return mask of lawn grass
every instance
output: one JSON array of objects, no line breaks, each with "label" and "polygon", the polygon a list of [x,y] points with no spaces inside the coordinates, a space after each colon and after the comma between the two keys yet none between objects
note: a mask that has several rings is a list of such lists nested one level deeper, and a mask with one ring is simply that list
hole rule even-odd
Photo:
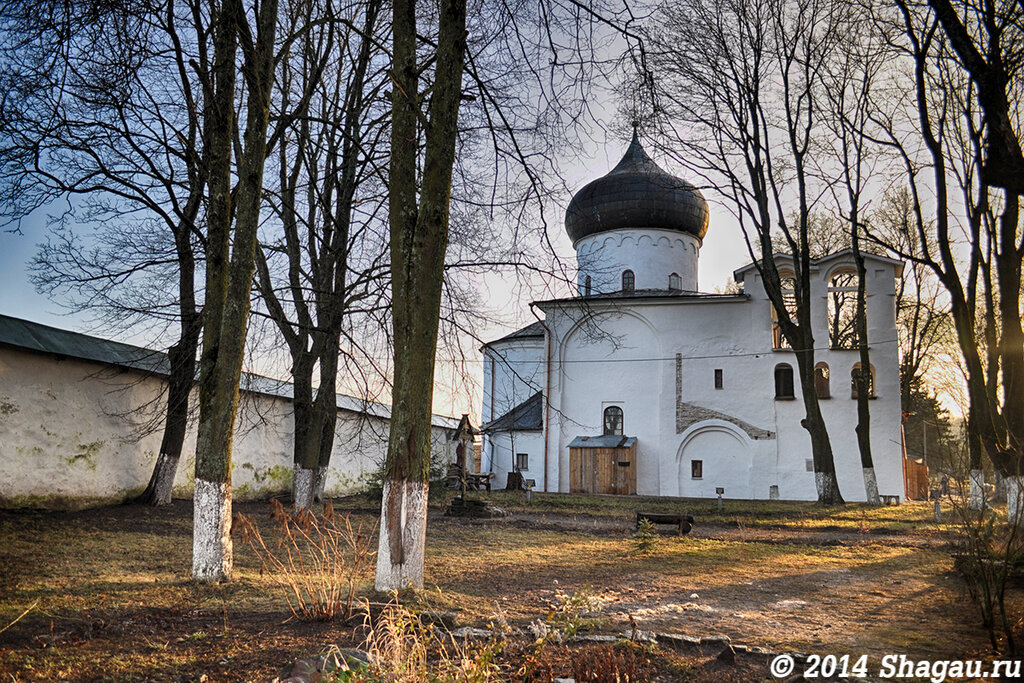
[{"label": "lawn grass", "polygon": [[[758,528],[842,529],[880,533],[907,531],[944,532],[954,529],[955,511],[946,501],[943,522],[935,522],[933,502],[906,501],[897,506],[871,506],[864,503],[849,503],[839,506],[824,506],[814,502],[751,500],[724,500],[721,513],[716,499],[705,499],[533,492],[528,501],[524,491],[470,491],[467,497],[486,500],[507,511],[522,514],[539,514],[552,513],[632,521],[637,511],[690,514],[707,524],[740,525]],[[379,502],[364,496],[353,496],[337,501],[340,508],[374,510],[379,508]],[[452,492],[444,492],[435,505],[440,508]]]}]

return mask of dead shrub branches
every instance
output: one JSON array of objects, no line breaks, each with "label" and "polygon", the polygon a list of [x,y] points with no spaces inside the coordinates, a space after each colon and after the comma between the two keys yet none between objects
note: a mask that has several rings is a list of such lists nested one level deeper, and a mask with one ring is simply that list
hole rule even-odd
[{"label": "dead shrub branches", "polygon": [[277,526],[276,541],[269,544],[255,523],[243,514],[236,515],[235,528],[258,557],[263,571],[269,574],[283,589],[290,610],[295,617],[303,621],[329,621],[339,617],[348,618],[354,613],[356,596],[361,584],[371,578],[375,554],[372,548],[373,527],[366,529],[361,523],[354,525],[349,515],[336,515],[331,508],[319,520],[313,512],[305,509],[294,515],[289,514],[278,501],[272,501],[272,518]]}]

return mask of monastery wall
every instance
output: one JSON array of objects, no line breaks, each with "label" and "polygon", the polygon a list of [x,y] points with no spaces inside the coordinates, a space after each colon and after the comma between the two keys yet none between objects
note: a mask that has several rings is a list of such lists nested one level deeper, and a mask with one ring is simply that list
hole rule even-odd
[{"label": "monastery wall", "polygon": [[[57,357],[0,346],[0,507],[76,508],[121,502],[143,491],[149,479],[162,439],[163,379],[98,363]],[[233,452],[233,489],[236,500],[253,500],[289,492],[293,468],[292,447],[293,423],[290,399],[244,390],[241,395]],[[361,487],[368,474],[376,470],[386,455],[388,419],[340,409],[334,451],[325,489],[328,495],[343,495]],[[191,498],[194,479],[195,421],[189,428],[174,487],[174,497]],[[452,459],[455,445],[449,438],[450,430],[436,426],[432,431],[434,449]]]}]

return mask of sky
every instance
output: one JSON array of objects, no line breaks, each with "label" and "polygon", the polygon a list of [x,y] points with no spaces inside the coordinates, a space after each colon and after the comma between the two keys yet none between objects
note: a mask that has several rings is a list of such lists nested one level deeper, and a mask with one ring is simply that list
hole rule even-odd
[{"label": "sky", "polygon": [[[9,232],[13,226],[5,226],[0,232],[0,313],[52,326],[109,338],[111,334],[99,329],[86,315],[69,312],[61,303],[36,292],[29,279],[29,263],[46,234],[48,213],[44,207],[22,222],[20,233]],[[704,192],[711,206],[710,224],[700,255],[698,276],[701,290],[712,291],[725,285],[734,270],[749,261],[743,236],[734,218],[721,206],[715,203],[710,192]],[[486,340],[495,339],[534,320],[528,306],[531,292],[510,285],[507,276],[480,279],[478,286],[486,301],[499,310],[502,323],[486,327],[481,336]],[[596,147],[592,155],[575,162],[565,173],[574,192],[590,181],[605,174],[618,162],[628,145],[628,139],[611,139]],[[435,399],[434,411],[457,416],[463,413],[479,416],[483,364],[481,355],[463,367],[474,376],[456,392],[440,391]],[[564,231],[564,206],[558,206],[547,216],[549,236],[559,256],[569,264],[576,264],[571,243]],[[686,178],[686,174],[659,158],[652,151],[652,155],[665,168]],[[125,339],[118,340],[150,346],[152,341],[142,338]],[[254,368],[258,371],[283,377],[282,373],[271,368]],[[463,371],[442,365],[437,370],[449,374]]]}]

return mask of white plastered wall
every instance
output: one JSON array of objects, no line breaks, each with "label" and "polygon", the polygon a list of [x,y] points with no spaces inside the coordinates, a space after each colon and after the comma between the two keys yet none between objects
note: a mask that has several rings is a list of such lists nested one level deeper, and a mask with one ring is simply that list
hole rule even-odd
[{"label": "white plastered wall", "polygon": [[523,453],[528,456],[528,468],[522,471],[524,479],[534,479],[536,490],[544,490],[543,445],[543,435],[541,431],[520,431],[516,432],[500,432],[488,435],[493,460],[483,463],[484,470],[496,474],[491,487],[505,488],[508,474],[514,469],[516,454]]},{"label": "white plastered wall", "polygon": [[669,289],[669,276],[674,273],[681,277],[681,290],[698,291],[697,272],[698,255],[701,241],[687,233],[658,229],[621,229],[588,236],[576,242],[578,270],[578,290],[581,296],[585,293],[585,278],[591,276],[591,294],[616,292],[622,289],[622,272],[628,268],[635,273],[635,289]]},{"label": "white plastered wall", "polygon": [[[654,299],[626,302],[591,302],[586,310],[573,303],[546,305],[546,323],[554,332],[552,342],[551,426],[547,434],[550,490],[568,491],[568,443],[577,436],[601,434],[602,407],[611,403],[623,406],[626,435],[638,437],[638,494],[713,496],[717,487],[726,488],[725,497],[767,499],[773,486],[778,486],[780,499],[816,500],[815,476],[805,465],[812,456],[808,434],[800,424],[804,414],[794,353],[772,350],[770,305],[755,274],[746,274],[747,299]],[[873,458],[881,495],[903,495],[898,365],[895,338],[894,265],[886,261],[869,262],[867,281],[870,342],[877,397],[871,401]],[[820,401],[832,443],[841,491],[848,501],[866,499],[856,435],[856,401],[850,398],[850,371],[859,358],[856,351],[819,349],[814,356],[831,367],[831,399]],[[816,271],[812,290],[816,340],[827,340],[826,281],[832,269]],[[775,400],[774,369],[781,362],[793,366],[796,400]],[[684,414],[705,409],[736,419],[705,418],[677,427],[677,399]],[[692,480],[689,461],[703,459],[705,476]],[[723,389],[714,388],[714,369],[723,370]],[[676,354],[680,356],[680,394],[676,397]]]},{"label": "white plastered wall", "polygon": [[[161,442],[162,379],[105,365],[0,347],[0,507],[77,507],[122,501],[142,491],[147,483]],[[290,491],[293,466],[291,401],[285,398],[242,391],[233,452],[233,493],[237,500],[258,499]],[[339,411],[334,450],[326,488],[327,495],[341,495],[359,487],[369,472],[375,471],[386,455],[388,420],[349,411]],[[174,489],[175,497],[192,496],[196,427],[193,423],[188,431]],[[445,428],[432,429],[433,449],[453,458],[454,444]],[[147,431],[146,422],[156,420]]]}]

